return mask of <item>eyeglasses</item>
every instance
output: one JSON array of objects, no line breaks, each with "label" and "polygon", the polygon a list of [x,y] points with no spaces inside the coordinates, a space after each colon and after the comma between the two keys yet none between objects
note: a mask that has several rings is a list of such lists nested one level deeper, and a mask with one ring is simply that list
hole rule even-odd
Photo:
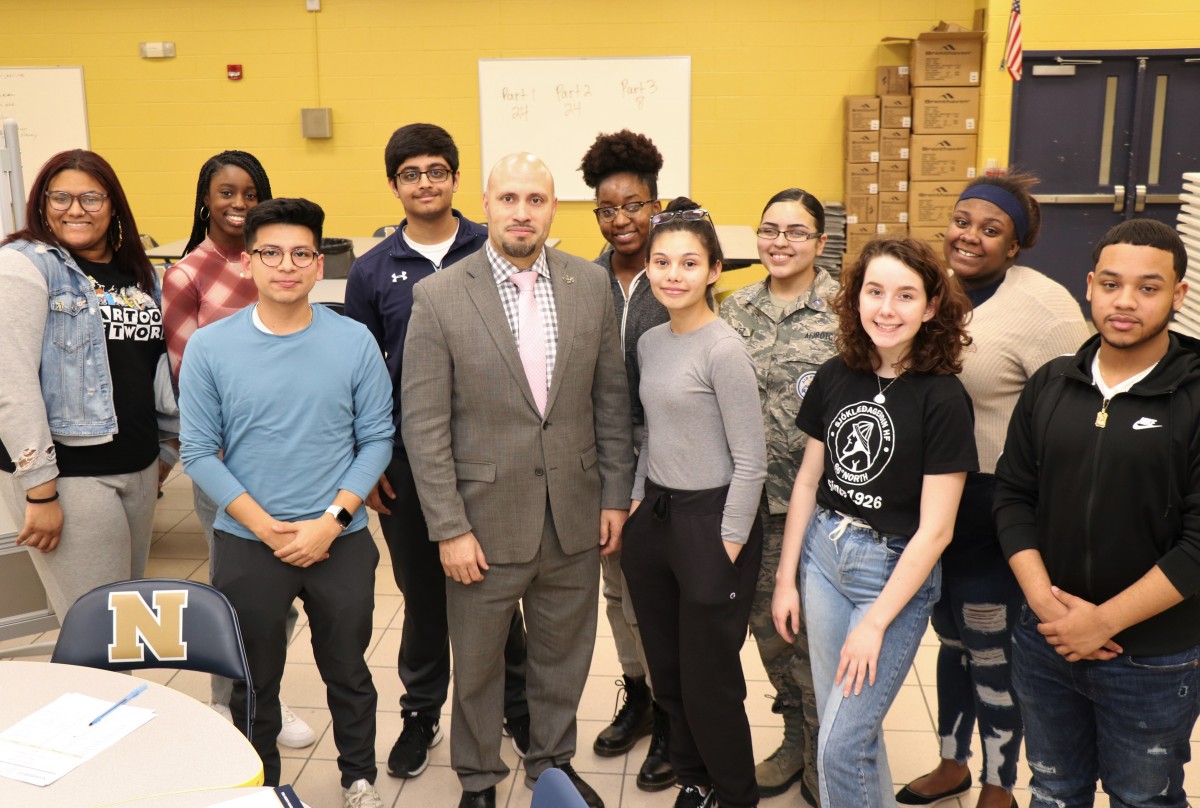
[{"label": "eyeglasses", "polygon": [[776,228],[768,227],[759,227],[756,232],[757,236],[762,239],[774,241],[782,233],[787,241],[794,242],[801,242],[818,238],[824,233],[820,232],[812,232],[797,230],[788,230],[782,231]]},{"label": "eyeglasses", "polygon": [[676,219],[683,221],[698,221],[707,219],[710,225],[714,225],[707,210],[703,209],[689,209],[691,210],[665,211],[655,215],[651,219],[652,226],[658,226]]},{"label": "eyeglasses", "polygon": [[[276,268],[282,265],[285,251],[277,247],[264,247],[251,250],[251,254],[258,255],[263,264],[270,268]],[[314,250],[306,248],[295,248],[290,251],[291,261],[294,267],[298,269],[306,268],[312,264],[315,259],[320,253]]]},{"label": "eyeglasses", "polygon": [[441,183],[447,181],[451,176],[453,172],[447,168],[437,167],[426,171],[410,170],[405,170],[395,173],[395,177],[401,184],[408,185],[419,183],[422,175],[426,176],[431,183]]},{"label": "eyeglasses", "polygon": [[652,204],[652,201],[643,201],[639,202],[630,202],[617,207],[605,207],[595,208],[594,212],[598,220],[606,222],[614,220],[616,218],[618,211],[623,211],[627,217],[632,218],[638,214],[644,206]]},{"label": "eyeglasses", "polygon": [[87,212],[98,212],[110,195],[91,192],[75,195],[62,191],[48,191],[44,194],[53,209],[59,211],[68,211],[72,206],[75,200],[78,200],[82,209]]}]

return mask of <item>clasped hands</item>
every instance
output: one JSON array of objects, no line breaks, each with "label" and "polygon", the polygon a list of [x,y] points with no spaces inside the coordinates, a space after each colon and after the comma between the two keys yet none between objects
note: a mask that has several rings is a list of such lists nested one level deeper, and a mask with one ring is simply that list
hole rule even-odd
[{"label": "clasped hands", "polygon": [[1110,660],[1124,652],[1122,647],[1111,639],[1116,632],[1107,623],[1099,606],[1069,593],[1052,585],[1047,595],[1031,606],[1039,619],[1038,630],[1057,653],[1070,662],[1085,660]]}]

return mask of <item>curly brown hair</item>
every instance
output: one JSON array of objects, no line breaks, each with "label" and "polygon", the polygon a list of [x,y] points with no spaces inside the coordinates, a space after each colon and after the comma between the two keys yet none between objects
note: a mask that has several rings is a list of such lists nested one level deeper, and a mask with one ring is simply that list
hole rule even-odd
[{"label": "curly brown hair", "polygon": [[599,135],[583,157],[579,166],[586,185],[596,191],[604,180],[613,175],[623,173],[633,173],[648,187],[652,199],[658,199],[657,177],[663,165],[662,155],[651,139],[644,135],[625,129],[619,132]]},{"label": "curly brown hair", "polygon": [[854,371],[874,372],[881,367],[882,358],[861,324],[859,302],[867,266],[877,257],[890,256],[912,270],[921,278],[927,298],[935,305],[934,317],[921,325],[904,360],[904,372],[935,375],[952,375],[962,372],[962,349],[972,343],[966,329],[972,307],[957,279],[943,268],[937,256],[926,242],[912,238],[889,238],[869,241],[853,265],[842,274],[840,290],[833,300],[833,307],[839,319],[839,329],[835,339],[835,345],[843,362]]}]

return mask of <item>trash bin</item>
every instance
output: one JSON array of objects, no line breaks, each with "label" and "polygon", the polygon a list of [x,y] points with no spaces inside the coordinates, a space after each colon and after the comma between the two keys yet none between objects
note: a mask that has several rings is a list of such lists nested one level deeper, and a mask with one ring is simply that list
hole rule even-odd
[{"label": "trash bin", "polygon": [[324,263],[324,277],[338,279],[346,278],[355,259],[352,240],[346,238],[323,238],[321,244],[321,253],[325,256]]}]

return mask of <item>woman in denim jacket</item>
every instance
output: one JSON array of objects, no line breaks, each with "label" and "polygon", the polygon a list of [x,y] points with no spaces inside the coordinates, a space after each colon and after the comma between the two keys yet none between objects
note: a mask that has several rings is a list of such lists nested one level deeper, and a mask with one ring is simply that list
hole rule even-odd
[{"label": "woman in denim jacket", "polygon": [[0,244],[0,288],[5,288],[6,313],[0,320],[0,444],[1,498],[20,527],[17,543],[29,547],[50,602],[60,618],[77,598],[97,585],[144,575],[158,488],[173,459],[169,447],[160,461],[159,412],[174,410],[163,340],[159,281],[143,249],[126,197],[110,165],[94,152],[75,150],[54,155],[41,169],[30,191],[27,226]]}]

